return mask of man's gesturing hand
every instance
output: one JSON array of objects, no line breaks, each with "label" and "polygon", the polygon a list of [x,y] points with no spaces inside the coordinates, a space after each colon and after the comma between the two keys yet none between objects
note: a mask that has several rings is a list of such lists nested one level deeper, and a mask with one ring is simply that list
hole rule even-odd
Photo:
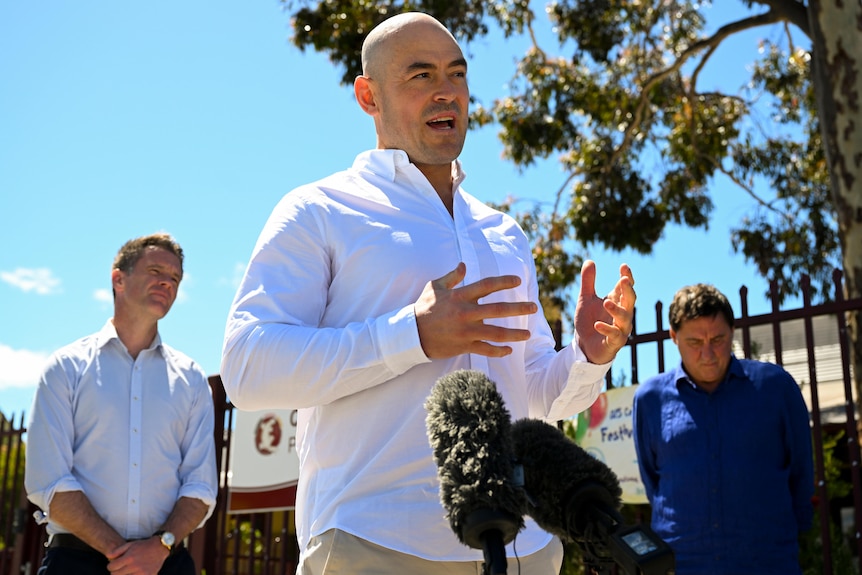
[{"label": "man's gesturing hand", "polygon": [[504,357],[512,352],[511,347],[494,345],[488,342],[511,342],[526,341],[531,336],[528,330],[506,328],[483,323],[487,319],[499,318],[533,314],[538,311],[535,302],[503,302],[480,304],[478,300],[495,292],[516,287],[522,282],[519,277],[511,275],[486,278],[471,284],[456,288],[466,275],[466,265],[460,262],[455,269],[444,276],[428,283],[414,306],[421,344],[427,357],[431,359],[440,359],[468,353],[492,357]]},{"label": "man's gesturing hand", "polygon": [[603,298],[598,297],[595,290],[596,267],[594,262],[587,259],[581,269],[581,287],[575,314],[575,327],[581,348],[591,363],[602,364],[612,361],[618,352],[625,344],[632,331],[635,301],[634,280],[630,267],[624,263],[620,267],[620,277],[609,294]]}]

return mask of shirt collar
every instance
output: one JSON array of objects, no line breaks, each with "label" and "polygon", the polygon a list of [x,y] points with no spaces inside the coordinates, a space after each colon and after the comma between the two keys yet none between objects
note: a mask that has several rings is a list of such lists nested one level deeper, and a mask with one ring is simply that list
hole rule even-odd
[{"label": "shirt collar", "polygon": [[[112,341],[114,340],[125,348],[125,346],[120,339],[113,323],[112,318],[109,318],[101,329],[97,334],[97,347],[101,349],[108,345]],[[161,353],[162,343],[160,335],[157,331],[153,341],[147,349],[158,349]]]},{"label": "shirt collar", "polygon": [[673,380],[677,386],[684,384],[688,385],[692,387],[696,387],[694,383],[689,379],[688,375],[685,370],[681,361],[676,367],[673,372]]},{"label": "shirt collar", "polygon": [[[742,365],[732,353],[731,358],[727,373],[722,383],[723,384],[729,380],[735,378],[746,378]],[[678,385],[685,384],[694,389],[700,389],[689,377],[685,370],[681,361],[673,371],[673,381]]]},{"label": "shirt collar", "polygon": [[746,378],[742,363],[732,354],[727,376],[725,379],[736,378]]},{"label": "shirt collar", "polygon": [[[367,170],[390,181],[395,181],[398,170],[412,164],[405,151],[397,149],[372,149],[359,154],[354,161],[353,168],[361,170]],[[452,164],[453,191],[457,191],[464,180],[466,176],[459,159],[455,159]]]}]

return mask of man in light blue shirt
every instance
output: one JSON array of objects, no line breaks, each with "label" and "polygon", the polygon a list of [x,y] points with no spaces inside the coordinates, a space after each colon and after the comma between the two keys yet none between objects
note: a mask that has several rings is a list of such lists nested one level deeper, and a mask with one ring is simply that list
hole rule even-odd
[{"label": "man in light blue shirt", "polygon": [[183,251],[168,234],[155,234],[128,241],[118,252],[111,274],[114,297],[114,315],[100,331],[59,349],[50,358],[37,387],[28,427],[25,484],[29,499],[41,509],[50,539],[39,575],[67,573],[103,575],[112,572],[175,575],[194,575],[196,567],[181,541],[208,518],[215,505],[217,482],[213,437],[214,417],[211,393],[205,373],[193,360],[161,342],[157,325],[174,303],[183,273]]}]

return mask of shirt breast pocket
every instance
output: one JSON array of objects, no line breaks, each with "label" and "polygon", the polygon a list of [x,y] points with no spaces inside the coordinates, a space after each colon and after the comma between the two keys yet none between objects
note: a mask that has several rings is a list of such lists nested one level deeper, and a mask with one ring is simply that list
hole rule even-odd
[{"label": "shirt breast pocket", "polygon": [[662,406],[662,442],[666,445],[666,449],[678,456],[689,457],[695,457],[702,454],[705,447],[703,434],[698,432],[698,426],[691,414],[683,403],[669,402]]},{"label": "shirt breast pocket", "polygon": [[537,298],[536,294],[530,292],[530,288],[534,283],[534,268],[531,261],[524,258],[532,258],[532,252],[523,237],[523,245],[519,245],[518,238],[502,234],[493,229],[484,231],[491,257],[495,270],[484,270],[483,277],[513,275],[520,277],[522,282],[516,289],[504,290],[491,295],[499,296],[494,301],[530,301]]}]

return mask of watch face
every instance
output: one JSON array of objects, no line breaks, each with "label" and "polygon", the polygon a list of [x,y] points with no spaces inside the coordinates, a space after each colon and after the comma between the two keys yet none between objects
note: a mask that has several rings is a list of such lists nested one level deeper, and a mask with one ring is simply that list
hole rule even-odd
[{"label": "watch face", "polygon": [[168,546],[173,547],[175,543],[175,536],[170,532],[166,532],[161,535],[161,540],[163,544]]}]

